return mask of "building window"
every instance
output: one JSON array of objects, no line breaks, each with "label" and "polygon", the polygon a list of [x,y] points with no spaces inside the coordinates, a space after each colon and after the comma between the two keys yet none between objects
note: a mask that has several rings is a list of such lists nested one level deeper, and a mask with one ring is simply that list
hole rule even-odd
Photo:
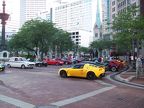
[{"label": "building window", "polygon": [[112,7],[112,12],[116,11],[115,10],[115,6],[113,9]]},{"label": "building window", "polygon": [[76,35],[80,34],[78,33],[80,32],[76,32]]},{"label": "building window", "polygon": [[74,38],[75,38],[75,36],[71,37]]},{"label": "building window", "polygon": [[115,18],[115,14],[113,14],[112,16],[113,20]]},{"label": "building window", "polygon": [[115,1],[113,1],[112,4],[113,7],[115,5]]},{"label": "building window", "polygon": [[76,41],[79,41],[79,39],[76,39]]},{"label": "building window", "polygon": [[79,43],[80,42],[76,42],[77,46]]},{"label": "building window", "polygon": [[77,39],[79,36],[76,36]]}]

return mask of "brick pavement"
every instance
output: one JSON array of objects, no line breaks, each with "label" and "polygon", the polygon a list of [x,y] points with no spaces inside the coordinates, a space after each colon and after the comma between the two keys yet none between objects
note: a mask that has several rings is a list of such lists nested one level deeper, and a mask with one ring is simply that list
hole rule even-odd
[{"label": "brick pavement", "polygon": [[136,79],[136,74],[135,70],[131,69],[127,71],[121,74],[120,73],[120,77],[129,82],[135,83],[138,84],[144,85],[144,73],[140,73],[142,74],[137,78]]}]

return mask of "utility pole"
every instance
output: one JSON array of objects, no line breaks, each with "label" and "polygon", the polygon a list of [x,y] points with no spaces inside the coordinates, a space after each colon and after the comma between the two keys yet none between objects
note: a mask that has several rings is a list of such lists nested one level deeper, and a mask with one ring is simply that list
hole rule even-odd
[{"label": "utility pole", "polygon": [[5,28],[6,20],[8,20],[9,16],[9,14],[5,13],[5,7],[6,5],[4,0],[3,1],[3,5],[2,3],[3,8],[3,12],[1,14],[0,12],[0,16],[2,27],[2,33],[1,44],[1,48],[0,49],[3,50],[1,51],[6,50],[5,37]]}]

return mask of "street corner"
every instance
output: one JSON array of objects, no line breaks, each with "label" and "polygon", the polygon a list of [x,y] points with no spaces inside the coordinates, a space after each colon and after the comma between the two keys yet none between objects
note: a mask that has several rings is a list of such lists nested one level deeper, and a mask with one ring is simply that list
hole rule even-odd
[{"label": "street corner", "polygon": [[144,74],[140,74],[138,78],[136,78],[136,72],[125,72],[121,74],[120,73],[120,77],[126,81],[130,82],[144,85]]},{"label": "street corner", "polygon": [[144,75],[142,76],[141,76],[137,78],[135,77],[130,80],[130,82],[139,84],[144,85]]}]

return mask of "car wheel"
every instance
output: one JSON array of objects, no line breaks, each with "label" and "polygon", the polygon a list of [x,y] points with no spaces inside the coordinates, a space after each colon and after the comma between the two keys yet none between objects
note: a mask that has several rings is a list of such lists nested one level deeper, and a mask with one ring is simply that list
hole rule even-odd
[{"label": "car wheel", "polygon": [[117,70],[117,68],[115,67],[111,67],[111,71],[114,72],[118,71]]},{"label": "car wheel", "polygon": [[21,68],[24,69],[25,69],[25,65],[21,65]]},{"label": "car wheel", "polygon": [[45,67],[49,66],[47,65],[49,64],[44,64]]},{"label": "car wheel", "polygon": [[39,62],[38,65],[38,67],[41,67],[42,66]]},{"label": "car wheel", "polygon": [[105,75],[106,74],[100,74],[99,78],[102,79]]},{"label": "car wheel", "polygon": [[67,76],[67,75],[66,71],[62,70],[61,72],[60,70],[60,75],[62,78],[66,78]]},{"label": "car wheel", "polygon": [[94,73],[95,72],[88,72],[87,75],[87,79],[90,80],[94,80],[96,77]]},{"label": "car wheel", "polygon": [[11,68],[11,65],[9,64],[6,65],[8,66],[6,67]]}]

